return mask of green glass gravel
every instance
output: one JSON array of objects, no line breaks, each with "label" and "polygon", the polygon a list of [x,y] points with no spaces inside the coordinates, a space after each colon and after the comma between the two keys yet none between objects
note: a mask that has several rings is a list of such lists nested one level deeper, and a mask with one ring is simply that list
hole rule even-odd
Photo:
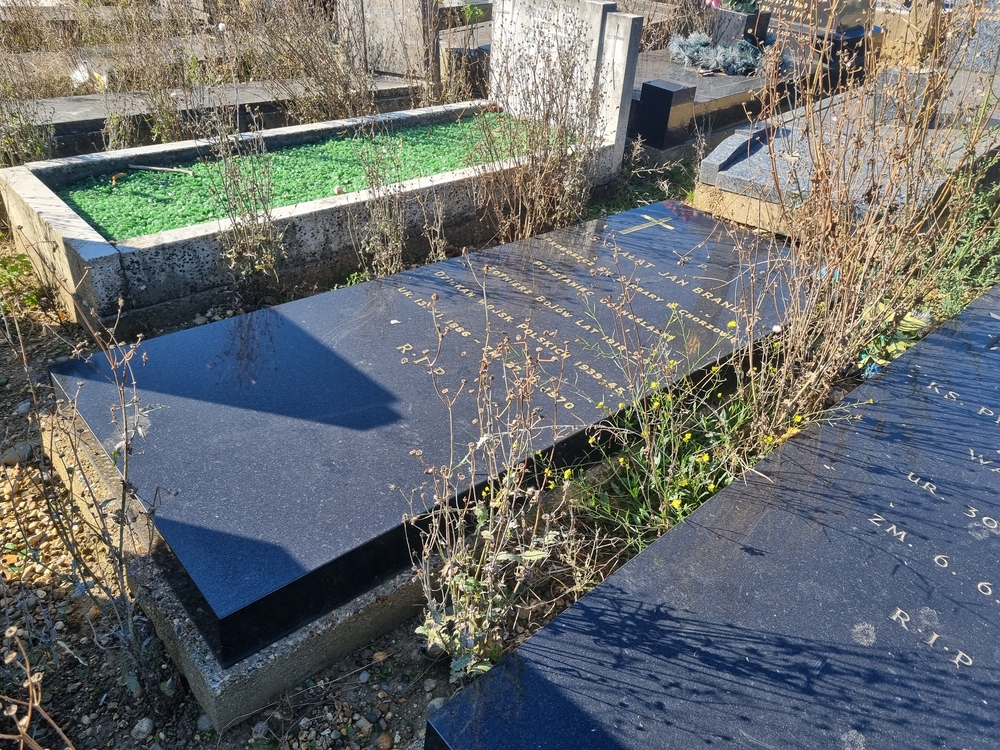
[{"label": "green glass gravel", "polygon": [[[345,193],[366,188],[364,169],[358,154],[361,148],[384,154],[387,169],[382,181],[390,183],[451,171],[476,164],[477,147],[483,130],[473,117],[457,122],[403,129],[393,133],[359,137],[338,137],[323,142],[279,149],[269,152],[272,168],[272,208],[287,206],[335,195],[339,185]],[[193,171],[194,177],[176,173],[129,170],[114,177],[110,173],[89,178],[59,191],[59,196],[106,239],[116,241],[184,227],[224,217],[226,213],[218,166],[212,163],[190,162],[173,166]],[[501,118],[497,113],[485,113],[476,117]]]}]

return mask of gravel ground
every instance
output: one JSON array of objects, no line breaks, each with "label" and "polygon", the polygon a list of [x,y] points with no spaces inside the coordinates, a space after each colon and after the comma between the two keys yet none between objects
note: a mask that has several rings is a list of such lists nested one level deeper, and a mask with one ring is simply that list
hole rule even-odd
[{"label": "gravel ground", "polygon": [[[322,750],[326,748],[422,748],[426,716],[454,694],[456,687],[448,683],[448,662],[430,661],[422,655],[413,619],[320,673],[267,708],[222,732],[211,726],[140,611],[129,613],[118,600],[85,585],[84,566],[113,573],[114,565],[81,516],[70,509],[68,493],[51,468],[41,447],[38,419],[54,407],[45,367],[69,355],[84,339],[81,329],[64,323],[56,313],[43,305],[4,319],[9,336],[0,329],[0,411],[4,417],[0,521],[0,598],[3,604],[3,653],[16,655],[19,643],[24,647],[32,673],[41,677],[41,706],[76,750],[218,748],[272,747],[295,750]],[[26,697],[23,657],[0,664],[0,701],[6,706]],[[27,729],[40,747],[60,750],[68,744],[37,710]],[[3,737],[17,732],[12,717],[0,715],[0,747],[19,747],[18,740]],[[118,634],[130,629],[139,655]],[[79,535],[73,544],[59,530],[71,529]],[[198,323],[217,317],[215,311],[206,311]],[[0,258],[11,250],[0,243]],[[23,706],[14,718],[25,717]]]}]

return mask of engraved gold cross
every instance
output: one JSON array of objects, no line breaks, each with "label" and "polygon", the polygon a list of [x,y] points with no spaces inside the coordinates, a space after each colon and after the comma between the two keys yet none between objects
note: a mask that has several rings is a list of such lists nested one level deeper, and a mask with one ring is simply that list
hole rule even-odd
[{"label": "engraved gold cross", "polygon": [[620,234],[628,234],[655,226],[659,226],[672,231],[674,227],[668,223],[668,218],[657,219],[641,213],[642,218],[646,219],[646,222],[624,230]]}]

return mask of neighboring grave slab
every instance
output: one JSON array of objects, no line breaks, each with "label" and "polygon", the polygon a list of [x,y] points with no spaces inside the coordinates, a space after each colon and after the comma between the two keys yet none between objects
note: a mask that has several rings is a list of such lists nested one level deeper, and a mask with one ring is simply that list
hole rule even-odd
[{"label": "neighboring grave slab", "polygon": [[766,0],[761,6],[773,16],[771,26],[780,37],[791,37],[792,55],[803,61],[809,60],[818,53],[820,63],[826,67],[834,81],[839,81],[844,74],[864,70],[865,41],[871,49],[881,46],[882,33],[880,28],[874,38],[867,31],[871,26],[872,0]]},{"label": "neighboring grave slab", "polygon": [[642,16],[620,13],[612,0],[499,0],[493,4],[493,32],[489,67],[491,98],[516,117],[535,118],[551,116],[554,102],[567,97],[569,110],[561,114],[588,129],[590,123],[595,121],[605,147],[599,159],[597,183],[611,182],[620,168],[623,155],[642,26]]},{"label": "neighboring grave slab", "polygon": [[688,140],[688,129],[694,118],[694,101],[696,89],[679,83],[665,80],[654,80],[642,83],[641,97],[636,118],[636,132],[649,147],[662,150],[670,145],[677,145]]},{"label": "neighboring grave slab", "polygon": [[[730,229],[680,203],[664,202],[584,225],[144,342],[132,365],[136,391],[128,381],[127,415],[120,413],[120,395],[106,363],[69,362],[51,369],[63,392],[78,396],[78,411],[109,455],[120,449],[122,424],[134,435],[127,479],[190,580],[176,585],[194,587],[186,602],[218,658],[226,666],[410,566],[403,516],[422,512],[416,491],[427,483],[422,463],[409,452],[420,449],[427,465],[443,465],[450,459],[449,424],[457,425],[456,446],[477,442],[477,400],[466,390],[477,381],[484,349],[509,339],[511,348],[504,362],[516,371],[528,353],[537,360],[540,378],[535,400],[547,418],[532,450],[569,440],[607,414],[595,405],[629,398],[609,353],[663,344],[677,362],[677,376],[705,366],[741,345],[750,288],[774,290],[781,261],[771,266],[763,240]],[[614,333],[622,320],[613,308],[627,282],[630,301],[624,322],[632,343],[627,346]],[[450,413],[441,400],[445,388],[457,399]],[[768,329],[777,319],[773,310],[758,322]]]},{"label": "neighboring grave slab", "polygon": [[813,424],[566,611],[428,720],[427,750],[523,748],[686,748],[714,746],[792,748],[993,748],[1000,691],[1000,456],[1000,287],[923,341],[876,379],[855,391],[825,422]]},{"label": "neighboring grave slab", "polygon": [[[960,130],[983,101],[956,86],[939,94],[926,72],[888,69],[873,83],[815,103],[810,109],[800,108],[784,114],[770,122],[744,127],[718,145],[701,164],[694,204],[716,216],[783,234],[789,233],[788,216],[805,204],[814,189],[814,156],[817,152],[827,158],[833,153],[849,167],[837,172],[838,188],[848,192],[855,219],[862,219],[870,209],[872,185],[896,205],[929,203],[965,153],[966,141]],[[928,108],[936,110],[933,133],[928,133],[925,146],[937,152],[941,168],[937,175],[905,186],[888,180],[888,162],[897,149],[911,147],[907,133],[919,125]],[[912,91],[912,98],[901,103],[896,97],[899,90]],[[992,142],[986,139],[977,146],[983,154]],[[984,82],[962,77],[961,81],[980,85]]]}]

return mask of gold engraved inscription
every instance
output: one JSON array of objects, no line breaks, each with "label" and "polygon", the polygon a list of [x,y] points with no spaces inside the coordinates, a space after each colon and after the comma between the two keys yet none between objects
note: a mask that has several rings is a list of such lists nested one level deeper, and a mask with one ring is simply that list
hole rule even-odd
[{"label": "gold engraved inscription", "polygon": [[652,262],[644,259],[642,259],[632,253],[619,248],[616,250],[617,254],[634,262],[637,267],[644,268],[654,268],[655,266]]},{"label": "gold engraved inscription", "polygon": [[660,272],[659,271],[657,275],[668,280],[673,282],[682,287],[685,287],[689,285],[689,280],[684,279],[679,277],[675,274]]},{"label": "gold engraved inscription", "polygon": [[514,320],[513,316],[501,308],[492,303],[490,303],[483,299],[479,299],[479,303],[485,307],[489,312],[494,314],[502,320],[506,322],[513,322]]},{"label": "gold engraved inscription", "polygon": [[699,287],[695,287],[692,291],[706,299],[707,299],[728,310],[735,311],[738,308],[728,301],[710,292]]},{"label": "gold engraved inscription", "polygon": [[583,264],[588,267],[592,267],[596,264],[594,260],[586,257],[579,253],[549,238],[545,238],[545,241],[562,252],[574,258]]},{"label": "gold engraved inscription", "polygon": [[537,267],[559,280],[562,281],[578,291],[585,297],[593,295],[593,290],[582,284],[574,280],[567,275],[551,268],[541,260],[536,260],[532,263]]},{"label": "gold engraved inscription", "polygon": [[442,270],[435,271],[435,277],[443,280],[464,296],[474,298],[480,295],[473,290],[469,288],[452,278],[452,277]]}]

